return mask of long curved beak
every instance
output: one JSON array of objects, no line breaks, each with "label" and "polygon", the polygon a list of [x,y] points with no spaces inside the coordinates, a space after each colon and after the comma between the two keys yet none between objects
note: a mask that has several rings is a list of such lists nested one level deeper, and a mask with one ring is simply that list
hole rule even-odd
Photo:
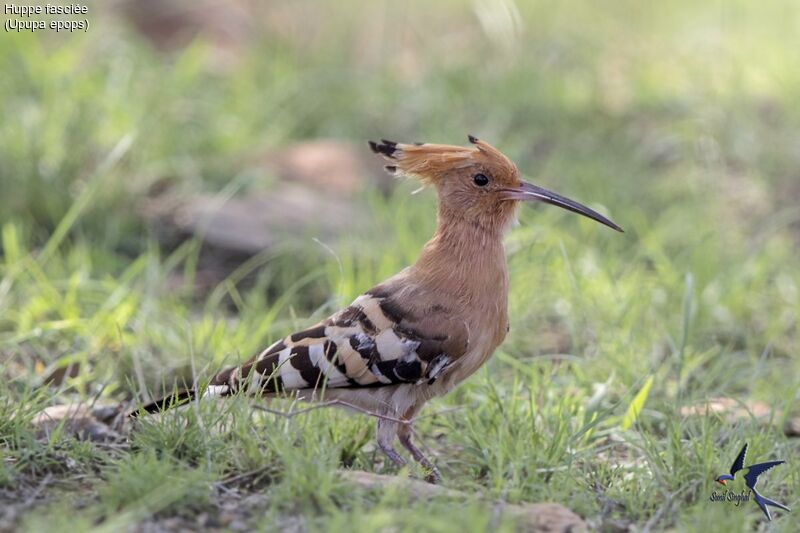
[{"label": "long curved beak", "polygon": [[518,188],[503,189],[504,199],[510,200],[531,201],[540,201],[557,206],[592,219],[613,229],[620,232],[625,232],[622,228],[607,218],[593,210],[577,202],[553,192],[533,184],[522,181]]}]

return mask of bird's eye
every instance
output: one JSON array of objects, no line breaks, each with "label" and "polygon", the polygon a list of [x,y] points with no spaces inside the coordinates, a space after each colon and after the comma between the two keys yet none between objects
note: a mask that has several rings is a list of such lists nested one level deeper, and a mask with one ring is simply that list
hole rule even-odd
[{"label": "bird's eye", "polygon": [[489,183],[489,179],[486,175],[482,174],[476,174],[473,178],[474,183],[479,186],[481,187],[485,186]]}]

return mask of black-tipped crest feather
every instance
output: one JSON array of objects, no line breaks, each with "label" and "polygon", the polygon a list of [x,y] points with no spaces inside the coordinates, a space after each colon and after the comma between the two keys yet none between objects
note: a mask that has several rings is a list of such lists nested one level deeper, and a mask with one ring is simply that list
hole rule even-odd
[{"label": "black-tipped crest feather", "polygon": [[397,143],[395,142],[384,139],[382,138],[380,142],[368,141],[369,145],[373,152],[384,155],[386,157],[394,159],[395,155]]}]

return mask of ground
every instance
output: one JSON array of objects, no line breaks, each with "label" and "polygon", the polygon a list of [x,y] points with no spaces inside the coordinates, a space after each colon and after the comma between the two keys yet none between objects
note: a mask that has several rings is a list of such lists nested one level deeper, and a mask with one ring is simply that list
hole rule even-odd
[{"label": "ground", "polygon": [[[90,30],[81,34],[5,33],[0,38],[0,399],[0,529],[136,530],[226,529],[478,531],[535,527],[508,506],[552,502],[571,510],[587,528],[606,530],[795,530],[796,514],[776,510],[769,525],[755,505],[711,502],[715,477],[727,470],[745,441],[751,461],[787,460],[761,477],[759,490],[794,509],[800,505],[800,338],[800,133],[799,4],[788,0],[666,3],[481,0],[440,2],[251,3],[149,2],[90,3]],[[256,409],[251,399],[211,402],[120,427],[113,410],[243,358],[294,329],[308,326],[411,262],[435,226],[435,197],[410,182],[373,181],[370,167],[354,167],[355,182],[337,186],[355,221],[347,232],[275,227],[264,252],[233,255],[202,245],[202,230],[174,232],[148,211],[155,198],[245,199],[264,194],[279,202],[287,177],[264,162],[311,139],[333,139],[365,152],[367,138],[466,144],[467,133],[487,139],[508,154],[529,179],[607,213],[627,231],[622,235],[552,207],[527,206],[507,239],[511,283],[509,336],[492,361],[453,393],[426,406],[415,430],[444,475],[442,492],[420,490],[420,470],[398,471],[386,463],[373,443],[373,418],[328,408],[288,417]],[[99,410],[93,431],[77,436],[69,424],[42,425],[42,412],[67,403]],[[287,401],[269,407],[291,413],[302,407]],[[389,475],[359,483],[361,472]]]}]

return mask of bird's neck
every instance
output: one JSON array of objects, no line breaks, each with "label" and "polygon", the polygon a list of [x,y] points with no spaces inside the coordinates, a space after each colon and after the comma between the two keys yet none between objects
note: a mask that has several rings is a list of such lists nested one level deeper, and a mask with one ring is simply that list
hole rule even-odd
[{"label": "bird's neck", "polygon": [[440,216],[436,232],[429,242],[424,247],[418,260],[412,269],[412,274],[422,283],[447,297],[456,299],[465,305],[482,310],[495,308],[505,314],[507,305],[508,278],[502,231],[478,226],[462,219],[454,220]]}]

